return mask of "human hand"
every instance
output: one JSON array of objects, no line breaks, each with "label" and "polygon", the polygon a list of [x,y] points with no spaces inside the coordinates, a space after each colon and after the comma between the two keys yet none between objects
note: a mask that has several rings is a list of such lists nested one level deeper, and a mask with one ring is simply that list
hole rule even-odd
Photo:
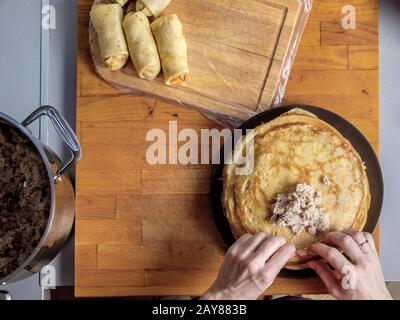
[{"label": "human hand", "polygon": [[[326,261],[316,260],[308,262],[307,266],[314,270],[325,284],[330,294],[340,300],[373,300],[392,299],[387,289],[385,284],[380,262],[372,235],[368,233],[358,232],[331,232],[326,237],[323,243],[317,243],[311,246],[311,250]],[[327,262],[337,271],[335,272],[328,267]]]},{"label": "human hand", "polygon": [[296,250],[292,244],[286,244],[286,240],[282,237],[276,236],[269,236],[264,233],[259,233],[255,235],[245,234],[233,244],[226,254],[225,258],[216,280],[209,290],[200,298],[204,300],[255,300],[270,286],[280,271],[291,257],[293,256]]}]

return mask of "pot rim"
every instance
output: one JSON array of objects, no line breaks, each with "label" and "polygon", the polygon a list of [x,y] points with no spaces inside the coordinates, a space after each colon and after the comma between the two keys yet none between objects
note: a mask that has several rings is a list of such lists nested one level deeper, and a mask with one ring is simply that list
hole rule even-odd
[{"label": "pot rim", "polygon": [[[48,178],[50,185],[50,190],[51,202],[49,216],[47,222],[46,228],[42,235],[41,239],[31,254],[19,267],[3,278],[0,278],[0,285],[4,285],[11,280],[31,263],[37,255],[43,246],[50,232],[50,229],[53,223],[54,218],[55,206],[55,189],[54,174],[51,168],[50,163],[47,156],[44,147],[46,146],[42,142],[35,137],[33,135],[30,131],[19,122],[4,113],[0,112],[0,122],[4,122],[9,125],[17,129],[28,138],[37,151],[40,155],[45,166],[47,173]],[[47,145],[46,147],[50,149]]]}]

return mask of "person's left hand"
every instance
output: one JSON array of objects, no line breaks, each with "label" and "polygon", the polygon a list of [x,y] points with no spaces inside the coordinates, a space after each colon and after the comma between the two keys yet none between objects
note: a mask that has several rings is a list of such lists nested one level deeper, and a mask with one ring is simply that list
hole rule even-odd
[{"label": "person's left hand", "polygon": [[229,249],[217,278],[211,288],[200,298],[206,300],[211,300],[215,299],[224,300],[255,300],[270,286],[283,267],[294,254],[296,250],[292,244],[286,244],[286,240],[282,237],[276,236],[269,236],[264,233],[259,233],[255,235],[245,234]]}]

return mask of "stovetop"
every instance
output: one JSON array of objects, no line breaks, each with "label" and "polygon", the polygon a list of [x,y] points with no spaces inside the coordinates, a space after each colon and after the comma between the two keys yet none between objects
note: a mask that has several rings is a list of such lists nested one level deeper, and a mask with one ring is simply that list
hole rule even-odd
[{"label": "stovetop", "polygon": [[[21,121],[40,105],[51,105],[58,109],[61,113],[73,127],[75,123],[75,97],[76,75],[75,69],[76,35],[76,0],[0,0],[0,37],[1,41],[0,78],[0,111],[16,119]],[[74,257],[73,236],[65,247],[51,264],[56,269],[56,286],[73,286]],[[0,286],[0,290],[9,291],[14,299],[42,299],[42,291],[39,285],[39,275],[35,275],[17,283]],[[65,150],[46,120],[43,120],[31,129],[35,136],[47,144],[62,158]],[[55,29],[42,28],[46,25],[49,6],[55,9]]]}]

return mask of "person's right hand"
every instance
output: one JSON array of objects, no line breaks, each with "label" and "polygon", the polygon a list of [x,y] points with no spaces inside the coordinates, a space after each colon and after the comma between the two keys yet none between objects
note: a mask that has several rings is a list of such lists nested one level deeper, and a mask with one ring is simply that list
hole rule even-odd
[{"label": "person's right hand", "polygon": [[[313,269],[325,284],[330,294],[338,299],[345,300],[373,300],[392,299],[387,289],[385,284],[380,262],[372,236],[368,233],[358,232],[350,232],[346,233],[338,232],[331,232],[326,237],[323,243],[317,243],[311,246],[311,250],[326,261],[316,260],[308,262],[307,266]],[[336,271],[336,273],[326,264],[329,263]]]}]

